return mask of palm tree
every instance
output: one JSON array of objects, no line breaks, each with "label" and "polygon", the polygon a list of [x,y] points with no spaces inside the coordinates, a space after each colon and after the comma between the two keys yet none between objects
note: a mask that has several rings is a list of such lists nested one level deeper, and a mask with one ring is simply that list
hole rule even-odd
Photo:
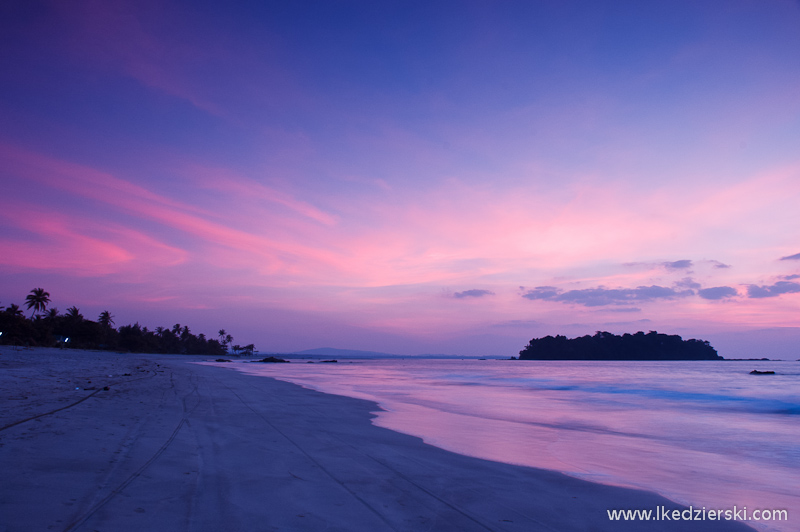
[{"label": "palm tree", "polygon": [[157,336],[161,337],[166,330],[164,327],[159,326],[157,327],[156,327],[155,331],[157,335]]},{"label": "palm tree", "polygon": [[7,308],[6,308],[5,312],[13,316],[23,316],[23,313],[17,304],[12,304]]},{"label": "palm tree", "polygon": [[225,342],[225,337],[227,334],[226,330],[224,329],[220,329],[218,333],[220,339],[220,343],[224,344]]},{"label": "palm tree", "polygon": [[28,309],[32,309],[31,319],[34,313],[40,311],[45,311],[47,305],[50,301],[50,294],[42,288],[36,288],[30,291],[32,292],[26,297],[26,305]]},{"label": "palm tree", "polygon": [[108,310],[101,312],[98,318],[98,323],[105,328],[110,328],[113,323],[114,325],[113,317]]},{"label": "palm tree", "polygon": [[172,330],[173,334],[177,335],[180,333],[181,329],[181,325],[178,323],[177,323],[173,326]]},{"label": "palm tree", "polygon": [[71,320],[78,321],[79,321],[83,320],[83,316],[80,313],[79,309],[77,307],[73,306],[68,308],[65,315]]},{"label": "palm tree", "polygon": [[45,315],[44,313],[44,318],[49,321],[51,321],[55,320],[58,316],[59,312],[57,308],[53,307],[46,311]]}]

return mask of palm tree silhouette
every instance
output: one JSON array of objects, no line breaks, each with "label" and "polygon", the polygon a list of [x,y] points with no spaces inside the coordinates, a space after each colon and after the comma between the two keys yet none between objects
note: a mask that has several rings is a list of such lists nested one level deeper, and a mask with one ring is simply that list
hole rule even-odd
[{"label": "palm tree silhouette", "polygon": [[83,316],[81,315],[79,310],[77,307],[73,306],[68,308],[65,315],[70,319],[75,321],[79,321],[83,320]]},{"label": "palm tree silhouette", "polygon": [[220,342],[220,343],[224,344],[225,342],[225,336],[227,335],[227,331],[224,329],[220,329],[218,333],[219,334]]},{"label": "palm tree silhouette", "polygon": [[23,316],[23,313],[17,304],[12,304],[7,308],[6,308],[5,312],[13,316]]},{"label": "palm tree silhouette", "polygon": [[101,312],[98,318],[98,323],[106,328],[110,328],[113,323],[114,325],[113,317],[108,310]]},{"label": "palm tree silhouette", "polygon": [[47,305],[50,301],[50,294],[42,288],[36,288],[30,291],[32,292],[26,297],[26,305],[28,309],[32,309],[31,317],[32,319],[34,313],[40,311],[45,311]]}]

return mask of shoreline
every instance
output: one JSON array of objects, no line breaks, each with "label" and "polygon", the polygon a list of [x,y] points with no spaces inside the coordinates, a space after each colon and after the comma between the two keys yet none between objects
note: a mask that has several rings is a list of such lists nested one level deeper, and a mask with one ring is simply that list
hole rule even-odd
[{"label": "shoreline", "polygon": [[125,354],[48,349],[16,350],[4,346],[0,348],[0,387],[6,403],[0,422],[0,460],[8,474],[0,489],[0,531],[26,530],[364,530],[649,530],[753,530],[738,522],[609,521],[606,509],[685,508],[653,493],[592,483],[551,471],[509,465],[456,454],[423,443],[421,439],[372,425],[377,403],[314,391],[291,383],[190,362],[214,360],[206,356]]}]

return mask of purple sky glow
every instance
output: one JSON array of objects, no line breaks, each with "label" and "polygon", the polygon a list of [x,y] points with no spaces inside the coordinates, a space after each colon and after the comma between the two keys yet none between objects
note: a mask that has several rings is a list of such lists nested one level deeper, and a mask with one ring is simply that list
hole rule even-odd
[{"label": "purple sky glow", "polygon": [[800,358],[800,3],[792,0],[446,2],[262,2],[79,0],[69,1],[4,2],[0,19],[0,304],[21,303],[32,288],[43,286],[61,311],[74,304],[90,319],[108,309],[119,326],[136,321],[151,328],[181,323],[213,337],[220,327],[262,351],[284,352],[325,346],[409,354],[515,355],[534,335],[652,331],[709,339],[725,357]]}]

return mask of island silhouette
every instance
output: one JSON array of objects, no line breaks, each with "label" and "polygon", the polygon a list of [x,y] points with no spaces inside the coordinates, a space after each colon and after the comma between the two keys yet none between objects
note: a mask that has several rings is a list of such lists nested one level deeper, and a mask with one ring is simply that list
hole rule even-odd
[{"label": "island silhouette", "polygon": [[669,335],[651,331],[646,334],[641,331],[634,334],[625,333],[621,336],[599,330],[594,336],[588,335],[571,339],[561,335],[532,339],[526,347],[519,352],[519,360],[606,360],[629,361],[700,360],[724,360],[707,341],[694,339],[684,340],[678,335]]}]

